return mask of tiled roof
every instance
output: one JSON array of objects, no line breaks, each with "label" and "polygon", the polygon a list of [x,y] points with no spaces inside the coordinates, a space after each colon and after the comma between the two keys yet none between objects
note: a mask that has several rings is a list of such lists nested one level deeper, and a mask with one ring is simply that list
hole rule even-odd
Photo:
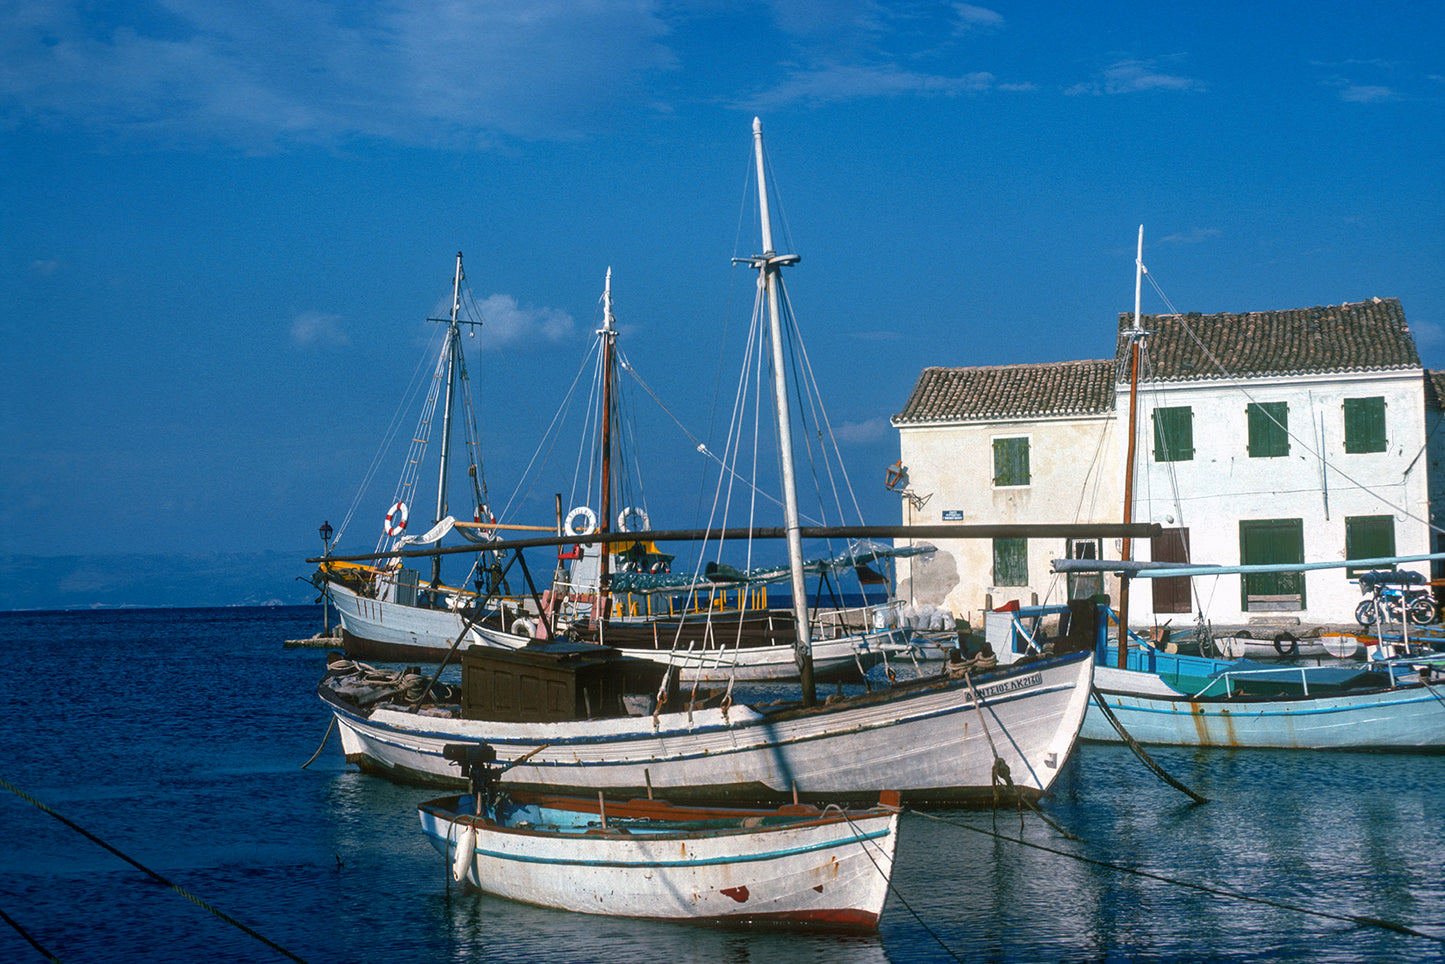
[{"label": "tiled roof", "polygon": [[[1231,314],[1144,315],[1140,326],[1150,334],[1146,343],[1150,367],[1141,367],[1140,380],[1187,380],[1213,378],[1421,368],[1421,362],[1398,299],[1373,299],[1366,302],[1323,307]],[[1133,327],[1132,313],[1120,313],[1117,353],[1121,364],[1129,354],[1128,338],[1122,333]],[[1120,378],[1127,378],[1127,368],[1121,365]]]},{"label": "tiled roof", "polygon": [[1010,418],[1100,414],[1112,410],[1115,393],[1114,362],[1108,359],[1027,365],[961,368],[928,367],[922,372],[902,412],[894,417],[895,424],[940,421],[996,420]]},{"label": "tiled roof", "polygon": [[1427,408],[1432,408],[1437,410],[1445,409],[1445,371],[1433,370],[1425,370],[1425,399]]}]

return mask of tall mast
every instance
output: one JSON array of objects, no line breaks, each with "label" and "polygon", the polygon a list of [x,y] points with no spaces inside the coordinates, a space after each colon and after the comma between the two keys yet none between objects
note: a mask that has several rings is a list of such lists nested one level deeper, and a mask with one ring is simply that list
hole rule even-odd
[{"label": "tall mast", "polygon": [[[434,525],[446,516],[448,507],[447,490],[448,471],[451,443],[451,423],[455,389],[455,379],[460,342],[458,318],[460,306],[460,285],[462,278],[462,253],[458,252],[454,276],[453,298],[447,335],[447,377],[443,415],[440,463],[436,511]],[[433,556],[432,581],[434,587],[440,585],[441,555]]]},{"label": "tall mast", "polygon": [[[610,288],[611,267],[607,269],[603,300],[603,327],[598,333],[600,338],[603,364],[601,410],[601,446],[599,531],[610,532],[611,504],[611,447],[615,340],[616,336]],[[607,543],[599,543],[599,590],[605,590],[607,585],[610,548]],[[593,607],[593,619],[601,619],[606,613],[599,613],[600,604]]]},{"label": "tall mast", "polygon": [[[1130,396],[1124,489],[1123,522],[1127,527],[1132,521],[1137,425],[1137,397],[1140,345],[1144,335],[1141,325],[1141,291],[1144,268],[1142,260],[1143,225],[1139,229],[1136,259],[1136,278],[1135,305],[1132,329],[1127,333],[1130,340]],[[1120,596],[1118,662],[1119,668],[1127,668],[1129,592],[1130,579],[1126,571],[1120,577]],[[1132,539],[1126,535],[1121,540],[1121,560],[1128,561],[1132,560]]]},{"label": "tall mast", "polygon": [[795,659],[799,671],[804,705],[812,705],[816,702],[801,541],[801,528],[797,497],[790,413],[781,327],[780,306],[781,266],[798,263],[798,255],[777,255],[773,245],[765,170],[761,120],[755,117],[753,122],[754,148],[759,200],[763,254],[752,262],[760,271],[759,286],[767,292],[773,375],[774,402],[777,417],[785,510],[785,522],[796,632]]}]

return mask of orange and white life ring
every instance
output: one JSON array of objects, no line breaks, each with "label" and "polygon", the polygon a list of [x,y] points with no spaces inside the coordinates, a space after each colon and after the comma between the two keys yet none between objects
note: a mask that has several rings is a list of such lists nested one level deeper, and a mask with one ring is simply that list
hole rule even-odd
[{"label": "orange and white life ring", "polygon": [[392,506],[385,518],[384,531],[387,536],[394,537],[399,535],[406,529],[408,518],[408,506],[403,502],[399,501]]},{"label": "orange and white life ring", "polygon": [[566,518],[563,529],[566,535],[574,537],[589,535],[597,531],[597,515],[590,507],[584,505],[573,508]]},{"label": "orange and white life ring", "polygon": [[487,505],[483,505],[474,510],[474,522],[479,523],[487,522],[489,525],[479,530],[482,535],[490,537],[496,534],[497,530],[495,525],[497,521],[495,515],[491,513]]}]

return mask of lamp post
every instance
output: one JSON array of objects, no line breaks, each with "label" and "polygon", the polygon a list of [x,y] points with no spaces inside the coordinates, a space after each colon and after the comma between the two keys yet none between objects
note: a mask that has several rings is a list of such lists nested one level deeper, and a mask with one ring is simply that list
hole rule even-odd
[{"label": "lamp post", "polygon": [[[327,520],[323,522],[318,531],[323,543],[323,558],[329,557],[330,544],[334,531]],[[323,593],[322,597],[323,613],[323,636],[329,636],[329,594],[326,590],[326,584],[323,580]],[[329,572],[324,563],[322,572]]]}]

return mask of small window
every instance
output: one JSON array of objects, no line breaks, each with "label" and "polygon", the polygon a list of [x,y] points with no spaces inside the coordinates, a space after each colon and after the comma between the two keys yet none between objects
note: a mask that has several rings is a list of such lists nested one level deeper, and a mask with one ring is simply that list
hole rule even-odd
[{"label": "small window", "polygon": [[[1394,518],[1390,515],[1345,517],[1346,556],[1347,560],[1386,558],[1396,555],[1395,545]],[[1347,577],[1354,578],[1362,571],[1375,567],[1367,566],[1362,568],[1349,566],[1346,570]]]},{"label": "small window", "polygon": [[1288,406],[1286,402],[1269,402],[1265,403],[1250,403],[1247,408],[1248,430],[1248,455],[1252,458],[1282,457],[1289,455],[1288,418]]},{"label": "small window", "polygon": [[994,538],[993,543],[993,586],[1028,586],[1027,538]]},{"label": "small window", "polygon": [[997,486],[1025,486],[1030,484],[1029,439],[1025,436],[1015,437],[997,438],[993,440],[994,469],[993,484]]},{"label": "small window", "polygon": [[1385,399],[1381,396],[1362,398],[1348,398],[1344,400],[1344,422],[1345,452],[1350,453],[1384,452],[1387,448],[1385,422]]},{"label": "small window", "polygon": [[1192,408],[1186,406],[1155,409],[1153,413],[1154,433],[1154,460],[1158,462],[1183,461],[1192,460],[1194,453],[1192,441]]}]

